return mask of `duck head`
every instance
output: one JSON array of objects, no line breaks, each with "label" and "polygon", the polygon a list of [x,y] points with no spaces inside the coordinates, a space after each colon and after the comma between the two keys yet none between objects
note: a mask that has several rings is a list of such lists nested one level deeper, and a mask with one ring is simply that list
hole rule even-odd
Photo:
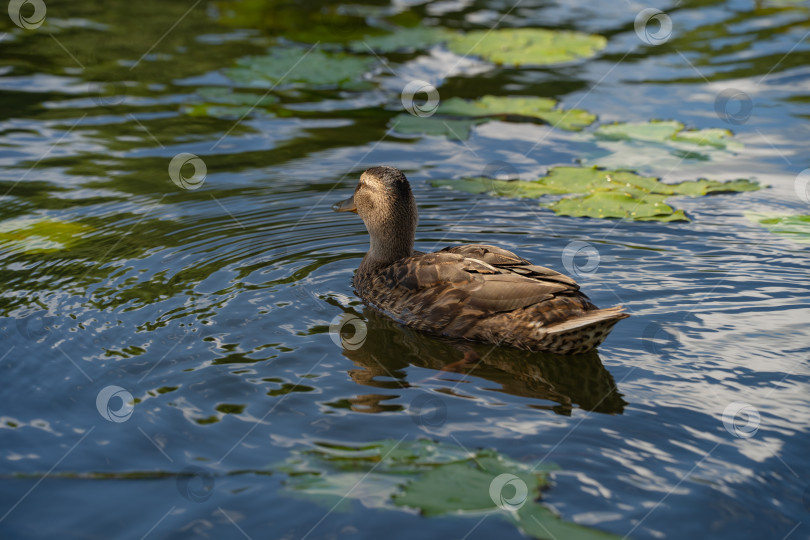
[{"label": "duck head", "polygon": [[363,172],[352,196],[332,206],[336,212],[355,212],[362,218],[370,236],[370,248],[364,260],[365,264],[384,265],[412,255],[418,215],[416,204],[408,181],[402,172],[392,167],[381,166],[370,168]]}]

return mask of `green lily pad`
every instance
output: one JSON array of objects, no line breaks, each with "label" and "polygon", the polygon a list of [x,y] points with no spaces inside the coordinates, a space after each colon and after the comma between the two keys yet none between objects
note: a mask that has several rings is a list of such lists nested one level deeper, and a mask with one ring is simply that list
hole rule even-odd
[{"label": "green lily pad", "polygon": [[556,109],[557,101],[549,98],[535,97],[503,97],[487,95],[474,101],[457,98],[451,98],[441,103],[437,112],[442,115],[498,118],[508,120],[537,119],[565,130],[577,131],[592,124],[595,120],[596,116],[586,111],[577,109]]},{"label": "green lily pad", "polygon": [[[534,538],[573,538],[585,540],[601,540],[618,538],[613,535],[586,527],[562,521],[554,512],[537,502],[543,489],[549,488],[548,472],[555,466],[545,466],[537,470],[490,450],[469,451],[458,446],[420,440],[409,442],[380,441],[361,446],[319,445],[315,448],[295,452],[280,469],[290,475],[284,486],[294,494],[318,500],[328,505],[345,504],[348,499],[358,500],[366,507],[395,511],[405,508],[417,509],[425,517],[436,518],[443,516],[469,516],[473,521],[484,511],[508,520]],[[516,503],[513,511],[500,509],[504,498]],[[525,498],[515,502],[519,488],[524,488]]]},{"label": "green lily pad", "polygon": [[669,121],[653,120],[649,122],[604,124],[598,127],[593,134],[598,138],[609,140],[624,140],[666,143],[673,141],[679,141],[735,151],[742,149],[742,144],[732,139],[733,135],[729,130],[716,128],[697,130],[684,130],[685,126],[681,123],[676,121]]},{"label": "green lily pad", "polygon": [[277,103],[279,99],[274,96],[243,92],[226,87],[208,87],[199,89],[195,92],[206,101],[184,107],[183,111],[190,116],[224,118],[229,117],[241,117],[257,109],[264,112],[264,107]]},{"label": "green lily pad", "polygon": [[419,117],[408,114],[401,114],[392,119],[390,124],[393,130],[402,134],[418,134],[444,136],[451,140],[465,140],[469,138],[473,126],[482,123],[486,122],[486,119],[468,119],[462,120],[437,117]]},{"label": "green lily pad", "polygon": [[733,135],[729,130],[714,128],[695,130],[686,130],[681,122],[654,120],[649,122],[604,124],[600,126],[585,138],[597,142],[598,150],[584,160],[604,167],[617,168],[632,168],[651,172],[686,166],[699,162],[728,159],[744,148],[741,143],[733,139]]},{"label": "green lily pad", "polygon": [[515,66],[543,66],[573,61],[591,57],[606,46],[607,40],[602,36],[571,31],[565,31],[530,28],[479,30],[452,37],[447,44],[451,51],[464,56],[473,55],[494,63]]},{"label": "green lily pad", "polygon": [[665,203],[666,195],[650,194],[635,196],[631,194],[608,191],[598,191],[585,196],[567,198],[545,205],[559,215],[565,215],[579,217],[615,218],[642,221],[659,221],[663,222],[678,221],[690,221],[681,210],[675,210]]},{"label": "green lily pad", "polygon": [[363,78],[376,64],[376,59],[356,56],[338,52],[334,53],[293,47],[277,48],[270,49],[268,55],[244,57],[236,61],[236,67],[225,70],[226,75],[238,85],[265,89],[277,85],[281,87],[294,86],[303,86],[323,88],[365,89],[371,84]]},{"label": "green lily pad", "polygon": [[21,218],[0,222],[0,248],[8,249],[13,252],[19,252],[33,254],[48,253],[67,250],[94,229],[86,225],[56,219],[40,218]]},{"label": "green lily pad", "polygon": [[366,53],[372,52],[376,53],[411,52],[422,49],[426,49],[436,44],[448,41],[455,33],[440,27],[434,27],[416,26],[408,28],[401,28],[391,33],[379,36],[369,36],[351,43],[349,49],[355,52]]},{"label": "green lily pad", "polygon": [[752,221],[765,227],[769,232],[781,235],[800,243],[810,243],[810,215],[788,215],[757,213],[747,213],[746,217]]},{"label": "green lily pad", "polygon": [[481,177],[430,181],[434,187],[444,187],[475,194],[488,193],[500,196],[519,198],[534,198],[546,195],[578,195],[542,205],[562,215],[604,218],[619,218],[643,221],[689,221],[682,210],[675,210],[663,201],[672,196],[685,196],[696,197],[716,193],[726,193],[759,190],[759,184],[746,179],[724,182],[702,179],[671,184],[661,182],[658,178],[639,175],[631,171],[599,169],[595,167],[556,167],[549,170],[546,176],[533,181],[506,180]]}]

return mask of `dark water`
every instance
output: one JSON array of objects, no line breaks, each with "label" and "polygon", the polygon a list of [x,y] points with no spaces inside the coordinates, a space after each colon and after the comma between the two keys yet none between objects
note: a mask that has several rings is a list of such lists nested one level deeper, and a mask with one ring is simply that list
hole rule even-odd
[{"label": "dark water", "polygon": [[[358,501],[338,511],[284,491],[285,476],[272,468],[296,449],[316,442],[351,444],[425,437],[470,448],[491,447],[519,461],[559,465],[544,501],[565,519],[632,538],[810,538],[810,253],[808,246],[771,233],[744,217],[747,212],[810,213],[794,189],[796,175],[809,166],[810,52],[807,2],[684,2],[657,5],[673,19],[673,35],[664,45],[648,46],[635,34],[633,20],[646,5],[617,2],[492,2],[458,1],[350,6],[265,2],[48,2],[46,23],[25,31],[4,17],[0,77],[0,232],[29,219],[80,224],[64,234],[62,249],[22,250],[19,243],[1,243],[0,537],[7,538],[208,537],[212,538],[521,537],[514,525],[497,518],[433,517],[364,506]],[[417,250],[463,242],[494,243],[564,272],[563,250],[573,241],[589,242],[599,253],[599,269],[578,279],[597,305],[625,304],[631,313],[595,355],[570,359],[477,347],[483,363],[462,362],[466,349],[398,327],[363,308],[349,284],[368,242],[359,218],[330,212],[330,203],[348,195],[360,171],[376,163],[398,166],[409,175],[421,212]],[[478,175],[494,160],[506,161],[525,179],[590,155],[590,163],[612,164],[611,156],[578,135],[535,124],[489,122],[463,142],[390,133],[387,121],[402,111],[399,92],[412,79],[432,80],[445,98],[500,94],[545,96],[596,113],[600,122],[675,119],[695,128],[731,127],[745,148],[733,155],[707,161],[637,153],[632,168],[667,180],[753,178],[771,187],[757,192],[678,200],[692,222],[663,224],[560,217],[538,207],[536,201],[486,198],[432,188],[427,179]],[[392,54],[363,91],[300,87],[274,90],[282,106],[270,111],[194,117],[186,107],[201,100],[196,89],[228,83],[221,70],[247,55],[262,54],[278,35],[309,43],[345,40],[387,20],[469,29],[490,27],[503,16],[500,25],[579,29],[608,37],[608,47],[590,60],[545,68],[493,68],[470,58],[442,76],[459,59],[439,46],[424,54]],[[208,174],[199,190],[180,190],[166,174],[171,159],[182,151],[202,157]],[[344,312],[363,318],[367,341],[354,351],[336,345],[329,323]],[[717,95],[729,88],[751,97],[751,116],[731,126],[715,109]],[[108,422],[97,409],[98,394],[113,384],[135,397],[134,409]],[[108,392],[113,413],[124,403]],[[426,395],[439,411],[425,412]]]}]

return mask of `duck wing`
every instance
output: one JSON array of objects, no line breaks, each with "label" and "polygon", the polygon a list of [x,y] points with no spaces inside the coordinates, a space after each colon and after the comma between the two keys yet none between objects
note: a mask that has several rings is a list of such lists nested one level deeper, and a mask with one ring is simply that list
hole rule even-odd
[{"label": "duck wing", "polygon": [[[526,313],[533,322],[541,326],[564,320],[570,315],[594,308],[572,279],[550,269],[534,265],[510,252],[492,246],[470,245],[445,249],[436,253],[416,254],[375,272],[370,276],[357,276],[356,284],[361,297],[396,319],[416,327],[451,334],[465,334],[466,330],[485,319],[501,314],[509,315]],[[533,316],[527,311],[537,311]]]}]

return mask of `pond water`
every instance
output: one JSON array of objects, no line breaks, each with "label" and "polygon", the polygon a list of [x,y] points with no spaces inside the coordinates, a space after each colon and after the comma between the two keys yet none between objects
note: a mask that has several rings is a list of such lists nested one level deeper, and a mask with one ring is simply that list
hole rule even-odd
[{"label": "pond water", "polygon": [[[802,171],[810,166],[810,50],[807,3],[789,1],[657,3],[451,0],[340,5],[314,2],[118,2],[45,0],[46,16],[39,26],[35,2],[21,5],[23,19],[0,21],[0,164],[2,287],[0,298],[0,537],[378,538],[521,538],[527,531],[501,510],[428,516],[391,502],[367,468],[323,490],[293,485],[295,471],[278,465],[308,448],[429,440],[471,451],[490,448],[515,463],[556,466],[541,502],[565,520],[622,538],[810,538],[810,253],[806,234],[779,235],[750,216],[810,214]],[[568,358],[438,340],[400,327],[362,307],[350,283],[369,241],[361,220],[329,208],[351,192],[361,171],[378,163],[400,167],[410,179],[420,209],[417,250],[469,242],[498,244],[542,265],[574,274],[597,306],[624,305],[633,316],[619,324],[597,354]],[[691,219],[669,223],[559,216],[532,198],[496,197],[435,187],[429,181],[477,176],[506,168],[523,180],[536,179],[554,165],[621,167],[668,182],[749,178],[764,186],[761,190],[666,201]],[[499,66],[439,44],[380,52],[363,46],[363,36],[419,25],[465,31],[531,26],[604,35],[605,47],[581,58],[548,65]],[[472,127],[469,137],[397,132],[402,88],[416,79],[436,86],[442,100],[497,95],[548,97],[599,117],[581,132],[502,117]],[[673,119],[691,129],[730,128],[736,147],[696,153],[648,141],[600,140],[593,135],[600,125]],[[271,60],[280,50],[318,60],[288,69]],[[333,322],[351,318],[366,339],[356,348],[349,329],[341,340]],[[667,12],[644,32],[635,19],[646,7]],[[482,361],[463,360],[472,348]]]}]

